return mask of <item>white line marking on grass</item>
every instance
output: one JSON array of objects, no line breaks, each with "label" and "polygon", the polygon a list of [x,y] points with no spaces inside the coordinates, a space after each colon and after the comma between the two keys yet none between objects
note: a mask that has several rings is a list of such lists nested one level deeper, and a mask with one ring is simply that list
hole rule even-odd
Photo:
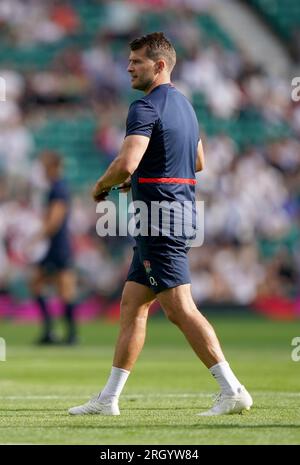
[{"label": "white line marking on grass", "polygon": [[7,442],[9,443],[0,443],[0,445],[37,445],[34,443],[13,443]]},{"label": "white line marking on grass", "polygon": [[[177,393],[158,393],[148,394],[136,393],[123,395],[122,398],[139,398],[143,399],[148,398],[207,398],[211,397],[214,393],[203,393]],[[36,395],[26,395],[18,396],[4,395],[0,396],[0,399],[7,400],[61,400],[80,399],[85,396],[92,395],[90,394],[79,394],[77,395]],[[255,396],[261,396],[270,395],[290,397],[300,397],[300,392],[285,392],[263,391],[254,392],[250,392]]]},{"label": "white line marking on grass", "polygon": [[[91,395],[91,393],[87,394],[83,394],[74,396],[74,395],[70,396],[64,395],[34,395],[12,396],[8,395],[0,396],[0,399],[13,400],[19,400],[23,399],[32,400],[54,400],[75,399],[79,399],[87,395]],[[143,399],[151,397],[158,398],[156,397],[171,398],[183,398],[206,397],[210,397],[212,394],[198,393],[200,394],[194,393],[196,394],[133,394],[123,395],[122,398],[141,398]]]}]

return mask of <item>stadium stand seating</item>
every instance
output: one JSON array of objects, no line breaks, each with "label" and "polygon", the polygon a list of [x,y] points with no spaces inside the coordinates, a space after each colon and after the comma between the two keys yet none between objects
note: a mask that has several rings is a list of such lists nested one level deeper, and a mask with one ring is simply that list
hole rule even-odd
[{"label": "stadium stand seating", "polygon": [[297,28],[299,31],[300,17],[300,4],[298,0],[250,0],[250,3],[257,8],[268,21],[275,31],[284,39],[289,41],[293,39],[293,35]]},{"label": "stadium stand seating", "polygon": [[75,191],[86,189],[95,176],[95,172],[99,172],[106,167],[105,160],[96,148],[94,142],[94,134],[96,123],[93,118],[84,117],[73,119],[54,118],[46,122],[46,124],[34,131],[35,145],[36,154],[45,149],[51,149],[58,150],[65,158],[66,174]]}]

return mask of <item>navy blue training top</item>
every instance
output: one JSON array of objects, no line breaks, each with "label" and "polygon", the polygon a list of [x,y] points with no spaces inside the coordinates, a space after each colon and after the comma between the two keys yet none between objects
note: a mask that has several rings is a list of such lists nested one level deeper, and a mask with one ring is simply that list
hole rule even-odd
[{"label": "navy blue training top", "polygon": [[152,200],[187,201],[195,201],[195,169],[198,143],[199,139],[199,127],[195,112],[192,106],[185,96],[181,93],[171,84],[163,84],[156,87],[147,95],[140,99],[133,102],[129,109],[126,126],[126,135],[142,135],[150,138],[148,147],[138,167],[132,176],[132,188],[133,200],[154,201]]},{"label": "navy blue training top", "polygon": [[[50,238],[50,248],[49,253],[63,253],[67,255],[71,254],[71,247],[70,234],[68,228],[68,221],[69,213],[68,211],[58,231]],[[56,179],[52,184],[48,196],[47,203],[49,207],[53,201],[57,200],[62,201],[69,207],[70,201],[70,196],[66,181],[63,179]]]},{"label": "navy blue training top", "polygon": [[[199,131],[198,123],[194,109],[186,97],[171,84],[163,84],[156,87],[147,95],[131,104],[128,114],[126,132],[126,136],[133,135],[142,135],[150,138],[149,144],[138,167],[131,177],[133,201],[144,201],[148,206],[158,202],[167,201],[169,205],[175,202],[180,206],[188,205],[189,213],[188,220],[186,215],[182,220],[182,211],[176,207],[176,211],[171,222],[174,228],[176,214],[178,223],[190,224],[195,229],[195,183],[195,172]],[[153,217],[148,216],[148,224],[153,227]],[[160,219],[158,229],[161,236],[162,224]],[[180,234],[182,239],[190,236],[190,234]],[[171,231],[170,237],[174,237]]]}]

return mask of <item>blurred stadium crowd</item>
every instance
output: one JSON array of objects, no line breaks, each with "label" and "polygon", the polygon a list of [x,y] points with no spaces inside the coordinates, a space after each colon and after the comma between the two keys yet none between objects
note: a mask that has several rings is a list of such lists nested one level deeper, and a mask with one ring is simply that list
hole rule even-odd
[{"label": "blurred stadium crowd", "polygon": [[127,238],[98,238],[95,229],[97,217],[89,192],[93,183],[117,153],[123,138],[128,104],[140,95],[131,90],[127,72],[128,43],[133,37],[161,29],[175,44],[178,54],[178,62],[173,74],[173,82],[192,102],[197,113],[207,161],[205,171],[198,175],[197,197],[205,202],[205,244],[190,253],[194,295],[197,302],[233,302],[244,305],[266,298],[299,299],[300,254],[300,103],[291,100],[291,83],[289,79],[269,74],[250,59],[221,27],[209,11],[214,1],[194,0],[70,1],[0,0],[0,75],[6,81],[6,101],[0,101],[0,284],[2,295],[9,294],[20,300],[28,298],[28,262],[24,243],[38,223],[43,211],[43,196],[48,189],[37,157],[44,149],[56,149],[65,159],[65,173],[73,193],[71,223],[81,299],[95,294],[110,303],[119,296],[131,258],[131,240]]}]

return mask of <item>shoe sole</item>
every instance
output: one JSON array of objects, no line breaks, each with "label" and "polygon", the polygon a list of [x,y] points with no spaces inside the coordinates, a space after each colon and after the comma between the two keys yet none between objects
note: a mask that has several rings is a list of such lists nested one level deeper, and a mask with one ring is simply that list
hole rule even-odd
[{"label": "shoe sole", "polygon": [[239,407],[235,407],[231,412],[228,413],[231,414],[241,414],[246,411],[250,411],[251,407],[252,406],[243,406]]},{"label": "shoe sole", "polygon": [[241,403],[241,400],[237,400],[236,404],[232,409],[230,412],[218,413],[210,413],[210,411],[204,412],[195,415],[200,416],[218,416],[225,415],[242,414],[245,412],[249,412],[253,404],[253,399],[249,396],[250,397],[247,399],[247,403],[246,406],[244,401],[242,405],[238,405]]},{"label": "shoe sole", "polygon": [[89,415],[93,415],[112,416],[118,416],[120,415],[120,411],[116,411],[114,412],[106,410],[97,411],[89,412],[75,412],[71,409],[67,412],[71,415],[74,416],[78,415],[79,416]]}]

